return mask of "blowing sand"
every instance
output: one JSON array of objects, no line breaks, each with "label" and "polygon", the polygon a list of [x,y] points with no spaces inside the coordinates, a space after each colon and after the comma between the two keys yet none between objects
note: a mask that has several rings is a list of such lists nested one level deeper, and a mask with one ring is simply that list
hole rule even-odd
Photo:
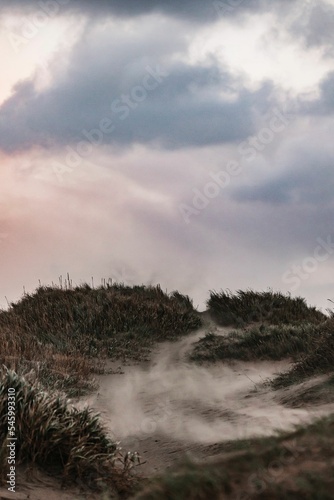
[{"label": "blowing sand", "polygon": [[[100,387],[98,393],[86,399],[81,405],[87,404],[100,413],[103,421],[125,450],[138,451],[144,463],[140,468],[141,472],[148,474],[165,469],[187,454],[193,458],[204,459],[216,454],[216,444],[223,441],[269,435],[278,430],[291,430],[296,424],[307,423],[329,411],[329,406],[316,407],[312,409],[288,408],[280,404],[281,393],[272,391],[266,382],[280,372],[287,370],[291,364],[287,361],[246,363],[240,362],[228,364],[222,363],[200,366],[188,361],[187,355],[193,343],[206,334],[206,329],[202,330],[179,341],[160,344],[153,354],[151,362],[142,365],[125,367],[123,374],[104,375],[99,378]],[[215,334],[226,335],[228,329],[216,328]]]},{"label": "blowing sand", "polygon": [[[267,382],[278,373],[289,369],[290,361],[248,363],[243,362],[208,364],[200,366],[187,360],[194,343],[206,334],[209,329],[218,335],[226,335],[230,331],[208,323],[205,328],[176,342],[167,342],[158,345],[152,354],[151,361],[124,367],[123,372],[99,377],[100,390],[75,405],[81,407],[88,405],[101,414],[101,419],[110,432],[121,444],[125,451],[137,451],[141,457],[142,464],[137,470],[145,476],[163,471],[186,456],[190,456],[194,460],[207,461],[221,453],[223,441],[269,435],[278,430],[288,430],[299,424],[305,424],[334,410],[334,404],[310,406],[306,408],[289,408],[280,403],[295,398],[302,387],[294,387],[280,391],[272,391]],[[20,493],[11,494],[12,500],[43,500],[96,499],[101,498],[89,491],[86,496],[77,487],[64,492],[53,478],[40,477],[33,480],[20,476]],[[8,499],[8,491],[0,487],[0,498]]]}]

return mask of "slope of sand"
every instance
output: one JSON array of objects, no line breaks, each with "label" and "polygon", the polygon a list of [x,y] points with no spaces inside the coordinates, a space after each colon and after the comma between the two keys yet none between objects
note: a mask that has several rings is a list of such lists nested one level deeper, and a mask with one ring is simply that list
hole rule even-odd
[{"label": "slope of sand", "polygon": [[[324,405],[311,408],[288,408],[279,403],[284,391],[273,392],[266,382],[278,373],[289,369],[290,361],[252,363],[238,362],[227,364],[218,363],[205,366],[199,366],[187,360],[187,354],[192,349],[192,344],[205,335],[207,327],[177,342],[167,342],[159,345],[153,353],[150,363],[125,367],[123,374],[104,375],[99,378],[100,388],[98,392],[85,400],[80,405],[88,404],[101,414],[102,419],[110,431],[121,443],[124,450],[138,451],[143,463],[139,469],[144,474],[150,474],[164,469],[187,455],[195,459],[205,459],[217,454],[217,443],[235,439],[269,435],[278,430],[288,430],[301,423],[307,423],[333,409],[334,405]],[[215,334],[226,335],[229,330],[215,327]]]},{"label": "slope of sand", "polygon": [[[308,423],[315,418],[334,410],[333,404],[293,408],[284,407],[280,402],[292,397],[300,391],[300,386],[273,392],[266,382],[280,372],[289,369],[290,361],[245,363],[241,362],[200,365],[188,361],[187,356],[195,342],[205,335],[208,330],[220,335],[225,335],[230,331],[207,322],[206,327],[178,341],[159,344],[152,353],[151,361],[123,367],[122,373],[99,376],[100,390],[76,404],[77,408],[88,405],[101,414],[102,421],[125,451],[137,451],[141,457],[142,465],[137,469],[140,474],[147,475],[164,470],[185,456],[206,461],[220,453],[222,442],[235,439],[269,435],[277,430],[288,430],[301,423]],[[65,491],[51,478],[44,476],[34,478],[31,484],[22,474],[18,479],[19,486],[17,495],[10,494],[6,489],[0,489],[0,499],[60,500],[93,499],[101,498],[89,492],[85,495],[77,488]]]}]

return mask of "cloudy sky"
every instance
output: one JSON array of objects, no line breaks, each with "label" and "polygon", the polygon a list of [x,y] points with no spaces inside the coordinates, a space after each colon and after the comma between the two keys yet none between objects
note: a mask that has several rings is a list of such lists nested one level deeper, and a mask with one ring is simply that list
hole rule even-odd
[{"label": "cloudy sky", "polygon": [[69,272],[74,283],[111,278],[129,283],[160,283],[162,287],[190,294],[202,309],[209,289],[272,288],[305,296],[310,303],[326,308],[330,297],[334,299],[333,265],[334,259],[334,0],[168,0],[86,0],[3,0],[0,5],[0,54],[2,62],[0,89],[0,157],[1,163],[0,214],[0,304],[19,299],[24,288],[30,292],[40,283],[49,284]]}]

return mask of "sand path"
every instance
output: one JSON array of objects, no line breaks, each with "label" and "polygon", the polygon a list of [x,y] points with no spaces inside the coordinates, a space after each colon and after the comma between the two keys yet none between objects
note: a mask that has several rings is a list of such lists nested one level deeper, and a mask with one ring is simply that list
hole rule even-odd
[{"label": "sand path", "polygon": [[272,434],[276,429],[283,430],[292,429],[296,424],[309,422],[316,417],[327,413],[331,409],[327,406],[304,409],[286,408],[279,403],[281,394],[273,391],[264,382],[290,367],[289,361],[247,363],[243,362],[211,364],[203,367],[188,361],[187,355],[196,341],[209,330],[224,336],[231,330],[217,327],[208,322],[203,329],[178,341],[161,343],[155,349],[149,363],[125,367],[122,374],[102,375],[99,379],[100,387],[98,392],[79,404],[88,404],[101,414],[102,420],[124,449],[139,452],[143,463],[139,470],[146,475],[165,469],[186,455],[196,459],[206,459],[216,454],[222,441]]},{"label": "sand path", "polygon": [[[227,335],[230,330],[218,327],[206,318],[206,324],[202,329],[178,341],[161,343],[153,350],[150,362],[125,366],[122,373],[99,376],[99,390],[75,405],[81,407],[88,405],[101,414],[101,419],[115,439],[121,442],[123,449],[139,452],[143,464],[135,470],[144,475],[148,475],[165,470],[185,456],[189,456],[193,459],[205,461],[221,454],[222,442],[242,438],[271,434],[276,430],[288,430],[300,423],[308,423],[317,417],[334,411],[334,405],[321,405],[305,408],[287,408],[279,402],[300,391],[300,387],[294,387],[281,391],[273,391],[265,382],[280,372],[289,369],[290,361],[245,363],[241,362],[198,365],[189,361],[187,355],[192,350],[193,344],[209,331],[219,335]],[[40,479],[28,481],[21,475],[19,492],[10,496],[11,500],[54,500],[100,499],[88,491],[86,496],[76,488],[64,491],[55,480],[41,475]],[[9,500],[9,492],[4,488],[0,488],[0,499]]]}]

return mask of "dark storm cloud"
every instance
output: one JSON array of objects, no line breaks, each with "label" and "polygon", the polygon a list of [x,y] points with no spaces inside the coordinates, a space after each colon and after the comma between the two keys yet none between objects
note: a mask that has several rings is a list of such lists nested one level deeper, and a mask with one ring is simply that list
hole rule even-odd
[{"label": "dark storm cloud", "polygon": [[294,34],[303,39],[308,47],[325,46],[329,56],[333,54],[334,30],[334,7],[325,1],[314,2],[304,5],[301,10],[301,14],[298,19],[292,26],[291,31]]},{"label": "dark storm cloud", "polygon": [[240,246],[245,245],[251,255],[256,249],[264,255],[270,255],[274,262],[284,259],[288,260],[300,256],[306,257],[314,248],[319,237],[326,239],[327,235],[333,232],[334,208],[333,200],[334,180],[333,168],[334,154],[330,152],[321,155],[321,143],[313,148],[305,146],[305,155],[297,154],[281,164],[276,175],[268,173],[269,179],[263,180],[262,176],[249,178],[249,186],[237,187],[231,186],[230,190],[222,193],[210,202],[206,209],[202,210],[199,215],[194,216],[191,224],[199,224],[203,228],[198,230],[199,234],[203,234],[205,228],[209,228],[214,234],[219,235],[228,241],[239,241]]},{"label": "dark storm cloud", "polygon": [[314,151],[309,151],[299,155],[297,164],[297,157],[295,165],[292,163],[287,166],[273,178],[261,183],[256,187],[243,187],[238,189],[234,195],[235,200],[239,202],[259,202],[271,205],[284,204],[288,205],[297,204],[301,206],[307,205],[316,207],[332,205],[333,194],[334,190],[334,173],[333,169],[334,153],[323,154],[315,149]]},{"label": "dark storm cloud", "polygon": [[312,100],[307,99],[305,100],[302,96],[294,101],[290,103],[293,110],[295,114],[303,115],[318,116],[323,116],[323,117],[332,115],[334,112],[334,72],[329,72],[319,84],[319,94],[317,98]]},{"label": "dark storm cloud", "polygon": [[1,3],[1,9],[4,11],[19,9],[19,10],[32,13],[37,10],[41,9],[52,12],[56,10],[66,13],[68,12],[98,15],[104,15],[108,14],[129,17],[145,14],[159,12],[176,17],[181,17],[186,20],[197,21],[202,22],[213,21],[222,16],[233,16],[245,12],[274,10],[272,9],[279,8],[282,13],[282,8],[286,8],[296,1],[292,0],[199,0],[143,0],[139,1],[129,0],[43,0],[36,1],[26,0],[6,0]]},{"label": "dark storm cloud", "polygon": [[[149,33],[143,37],[118,41],[116,36],[104,32],[98,36],[93,32],[84,36],[73,51],[66,72],[60,72],[50,87],[38,91],[34,80],[28,80],[17,85],[12,96],[0,107],[0,148],[7,152],[27,149],[36,145],[46,147],[60,147],[86,140],[92,129],[100,129],[98,136],[104,144],[128,145],[134,143],[151,143],[168,148],[214,144],[241,140],[254,132],[255,123],[254,116],[256,110],[269,107],[271,86],[267,84],[255,92],[247,91],[226,72],[219,70],[214,62],[201,65],[192,65],[182,62],[172,62],[171,57],[181,48],[182,53],[184,42],[176,36],[173,42],[167,34],[155,43],[156,33]],[[101,126],[108,119],[109,127]]]},{"label": "dark storm cloud", "polygon": [[307,102],[302,105],[302,110],[307,113],[325,115],[334,113],[334,72],[332,72],[328,75],[327,75],[320,85],[320,98],[314,102]]},{"label": "dark storm cloud", "polygon": [[326,112],[334,112],[334,71],[325,78],[321,85],[321,99],[319,105],[320,110],[326,114]]}]

